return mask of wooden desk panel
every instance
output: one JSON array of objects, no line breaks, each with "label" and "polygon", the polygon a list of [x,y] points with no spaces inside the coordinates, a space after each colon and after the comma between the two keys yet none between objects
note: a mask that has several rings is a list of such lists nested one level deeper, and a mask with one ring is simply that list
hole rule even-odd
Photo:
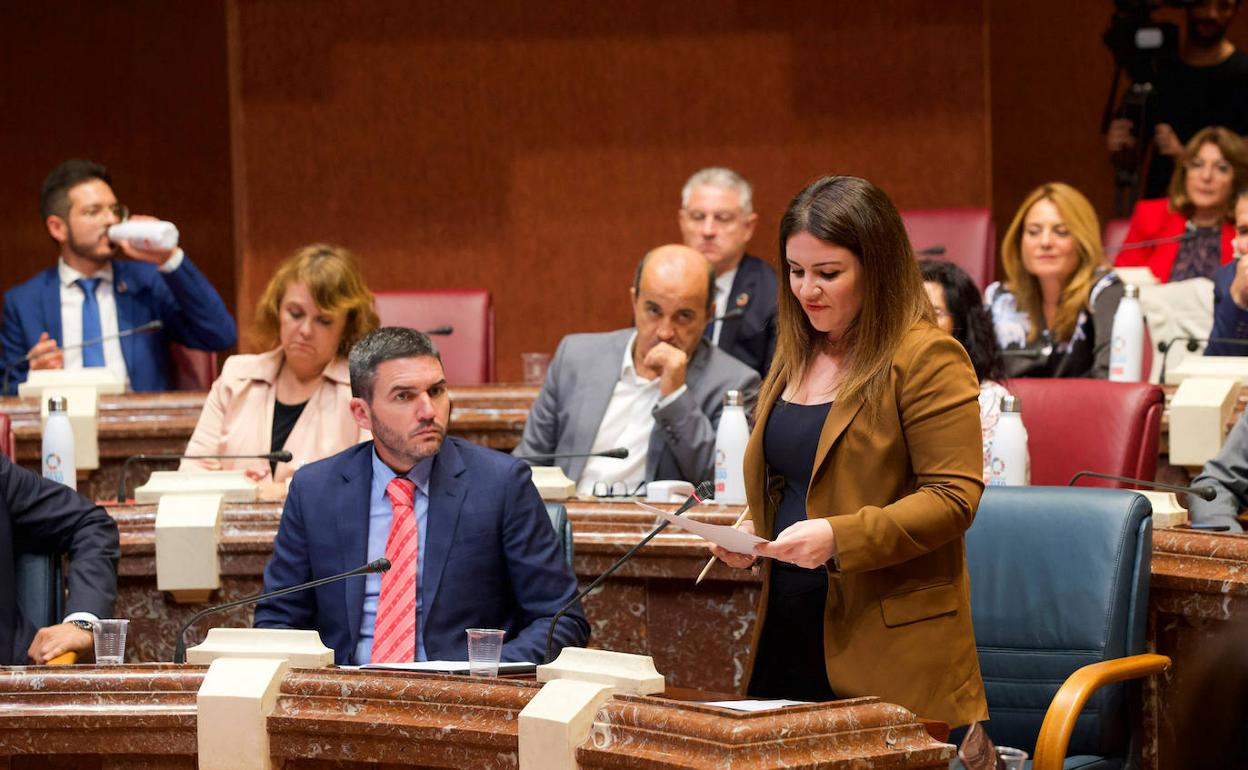
[{"label": "wooden desk panel", "polygon": [[[97,499],[112,499],[115,495],[120,466],[125,457],[141,453],[179,453],[185,450],[201,409],[206,393],[173,392],[102,396],[100,407],[100,445],[101,469],[80,474],[79,490]],[[451,434],[504,451],[512,450],[519,442],[529,410],[538,392],[538,386],[500,384],[452,388]],[[18,462],[33,469],[39,466],[41,435],[38,404],[34,400],[0,396],[0,410],[11,415],[18,446]],[[1168,463],[1168,440],[1169,410],[1163,414],[1159,450],[1158,480],[1182,484],[1190,482],[1191,470]],[[155,462],[137,465],[132,469],[136,485],[144,482],[152,470],[176,469],[176,462]],[[1227,429],[1248,405],[1248,388],[1243,389]],[[1177,387],[1163,386],[1168,404]]]},{"label": "wooden desk panel", "polygon": [[[516,768],[518,764],[518,716],[540,688],[535,682],[330,668],[288,670],[267,723],[271,753],[286,770],[355,770],[389,768]],[[807,767],[902,768],[945,768],[954,748],[934,741],[909,711],[870,697],[749,714],[660,697],[615,695],[598,711],[588,739],[575,753],[580,767],[650,770]],[[162,665],[0,668],[0,766],[10,770],[33,768],[194,768],[197,748],[195,695],[205,676],[205,667]]]}]

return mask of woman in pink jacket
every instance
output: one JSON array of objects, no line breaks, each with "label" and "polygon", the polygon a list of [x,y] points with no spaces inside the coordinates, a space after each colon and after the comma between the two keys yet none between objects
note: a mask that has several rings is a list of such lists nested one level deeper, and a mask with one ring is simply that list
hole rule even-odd
[{"label": "woman in pink jacket", "polygon": [[315,243],[299,250],[279,267],[258,303],[255,322],[257,340],[270,349],[263,353],[230,356],[213,386],[187,448],[187,454],[261,454],[285,449],[293,454],[291,463],[270,463],[264,460],[183,460],[180,470],[244,468],[251,479],[285,481],[302,465],[334,454],[371,437],[354,423],[349,406],[351,396],[346,356],[354,343],[379,325],[372,294],[363,281],[352,253],[338,247]]}]

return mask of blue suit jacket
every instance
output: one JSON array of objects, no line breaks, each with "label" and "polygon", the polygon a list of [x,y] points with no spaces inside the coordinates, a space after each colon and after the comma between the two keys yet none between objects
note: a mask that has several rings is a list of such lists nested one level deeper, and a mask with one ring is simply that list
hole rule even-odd
[{"label": "blue suit jacket", "polygon": [[777,277],[772,267],[762,259],[746,254],[740,263],[730,291],[726,308],[716,309],[719,315],[736,308],[743,309],[743,316],[725,320],[722,325],[718,346],[759,373],[765,379],[775,350],[777,335]]},{"label": "blue suit jacket", "polygon": [[[122,259],[113,259],[114,289],[119,332],[159,319],[164,325],[159,332],[123,337],[120,342],[131,386],[134,391],[168,391],[171,380],[167,344],[171,340],[194,349],[215,351],[227,349],[235,344],[237,335],[235,322],[213,285],[184,257],[181,265],[171,273],[162,273],[152,264]],[[45,331],[62,346],[59,272],[55,266],[42,271],[26,282],[7,291],[4,296],[3,325],[3,363],[19,360],[33,347]],[[10,394],[27,375],[27,366],[23,364],[11,370]]]},{"label": "blue suit jacket", "polygon": [[[474,626],[506,630],[502,660],[542,662],[549,620],[577,591],[576,580],[565,565],[555,533],[526,465],[501,453],[448,436],[432,467],[426,542],[420,544],[426,559],[421,583],[424,647],[430,660],[467,660],[466,629]],[[263,573],[266,592],[351,570],[366,563],[373,442],[366,442],[302,468],[293,476],[270,562]],[[363,612],[365,578],[361,576],[262,602],[255,611],[255,626],[317,630],[339,664],[367,663],[353,660]],[[561,618],[555,637],[555,649],[586,644],[589,626],[578,605]]]},{"label": "blue suit jacket", "polygon": [[17,603],[15,566],[17,554],[23,552],[68,553],[70,558],[69,593],[64,613],[89,612],[101,618],[112,616],[116,594],[116,566],[119,555],[118,525],[104,510],[64,485],[44,479],[32,471],[14,465],[0,453],[0,665],[29,665],[27,650],[37,630],[34,623],[24,615]]},{"label": "blue suit jacket", "polygon": [[1248,311],[1235,304],[1230,294],[1230,287],[1235,275],[1237,260],[1233,260],[1218,269],[1213,276],[1214,286],[1214,319],[1210,337],[1216,339],[1234,339],[1243,340],[1246,344],[1241,345],[1229,342],[1211,341],[1205,349],[1205,355],[1221,355],[1244,356],[1248,355]]}]

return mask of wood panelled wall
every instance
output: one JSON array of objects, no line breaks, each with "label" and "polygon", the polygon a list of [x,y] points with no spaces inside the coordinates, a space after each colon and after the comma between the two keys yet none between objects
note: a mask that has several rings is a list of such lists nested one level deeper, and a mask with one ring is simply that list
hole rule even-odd
[{"label": "wood panelled wall", "polygon": [[347,245],[359,255],[374,288],[487,287],[496,298],[499,378],[516,381],[522,351],[551,350],[566,332],[613,329],[629,322],[628,287],[636,260],[650,247],[679,238],[675,220],[680,184],[701,165],[727,164],[753,179],[761,221],[751,251],[774,260],[777,219],[793,193],[824,172],[861,174],[883,186],[900,206],[993,206],[1001,227],[1028,188],[1057,177],[1079,185],[1107,213],[1111,182],[1097,125],[1111,69],[1099,39],[1111,4],[1072,0],[1032,3],[896,0],[771,4],[732,2],[535,3],[380,0],[193,0],[183,3],[119,0],[107,4],[7,5],[0,12],[7,113],[0,135],[6,182],[0,189],[0,233],[6,241],[0,283],[10,287],[51,261],[52,251],[35,210],[40,179],[62,158],[83,154],[111,165],[119,193],[132,207],[177,220],[186,246],[248,327],[252,307],[276,264],[299,246],[317,240]]}]

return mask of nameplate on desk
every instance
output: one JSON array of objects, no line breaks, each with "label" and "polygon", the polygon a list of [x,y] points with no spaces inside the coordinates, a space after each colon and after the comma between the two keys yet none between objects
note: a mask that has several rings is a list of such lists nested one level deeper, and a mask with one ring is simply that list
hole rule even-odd
[{"label": "nameplate on desk", "polygon": [[[430,673],[453,674],[470,674],[469,661],[454,661],[436,660],[389,663],[372,663],[359,667],[363,669],[372,669]],[[533,673],[536,669],[536,664],[531,662],[500,662],[498,666],[498,674],[520,674]]]}]

